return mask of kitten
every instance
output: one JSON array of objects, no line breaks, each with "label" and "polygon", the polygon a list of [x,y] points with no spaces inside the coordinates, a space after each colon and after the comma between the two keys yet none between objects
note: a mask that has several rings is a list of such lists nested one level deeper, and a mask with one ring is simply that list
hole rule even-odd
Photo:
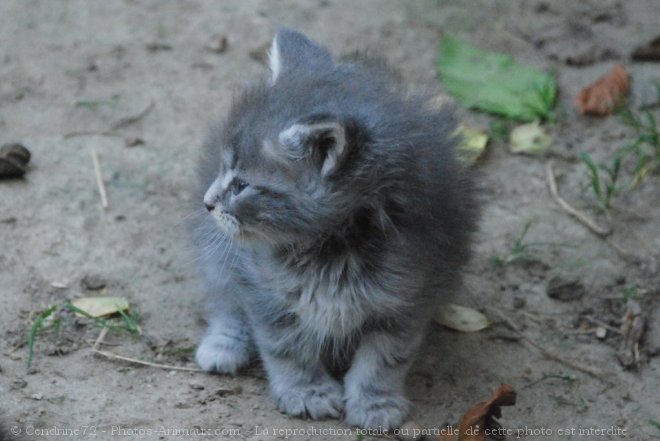
[{"label": "kitten", "polygon": [[477,217],[471,178],[453,157],[455,123],[449,110],[428,107],[428,97],[403,94],[394,74],[380,60],[360,59],[343,63],[335,62],[328,51],[297,32],[283,28],[275,35],[269,55],[270,78],[252,87],[236,99],[225,125],[210,136],[200,168],[199,203],[206,205],[195,219],[194,238],[208,286],[208,329],[196,352],[197,363],[206,371],[234,374],[257,354],[263,362],[277,407],[287,414],[318,419],[343,415],[347,425],[387,429],[401,425],[411,406],[404,393],[405,376],[424,337],[435,304],[456,289],[461,267],[468,258],[468,242]]}]

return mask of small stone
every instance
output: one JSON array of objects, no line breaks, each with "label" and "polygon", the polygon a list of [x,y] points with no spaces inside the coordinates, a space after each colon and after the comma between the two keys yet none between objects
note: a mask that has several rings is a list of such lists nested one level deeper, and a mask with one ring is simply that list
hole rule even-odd
[{"label": "small stone", "polygon": [[559,277],[553,277],[548,283],[547,290],[546,292],[549,297],[556,300],[567,302],[578,300],[585,294],[585,290],[579,280],[569,280]]},{"label": "small stone", "polygon": [[516,309],[521,309],[525,307],[526,305],[526,301],[524,298],[517,296],[513,298],[513,307]]},{"label": "small stone", "polygon": [[88,290],[98,290],[102,289],[106,287],[106,282],[101,276],[97,275],[87,275],[82,278],[80,283],[82,288]]},{"label": "small stone", "polygon": [[140,145],[142,145],[145,143],[143,139],[138,137],[130,137],[125,139],[125,145],[128,147],[132,147]]},{"label": "small stone", "polygon": [[596,338],[600,339],[602,340],[606,338],[607,334],[607,329],[603,327],[598,327],[595,332]]},{"label": "small stone", "polygon": [[197,383],[191,383],[190,385],[191,389],[196,390],[203,390],[206,388],[202,385]]},{"label": "small stone", "polygon": [[397,438],[402,441],[417,441],[421,440],[425,437],[423,434],[423,429],[420,424],[414,421],[408,421],[401,426],[397,435]]},{"label": "small stone", "polygon": [[18,378],[16,379],[15,379],[11,382],[10,387],[11,390],[15,390],[22,389],[26,387],[28,383],[24,379]]},{"label": "small stone", "polygon": [[44,398],[44,394],[42,393],[35,393],[30,396],[31,399],[36,400],[42,400]]},{"label": "small stone", "polygon": [[272,43],[267,42],[253,49],[249,53],[250,57],[258,62],[265,63],[268,57],[268,52]]},{"label": "small stone", "polygon": [[68,287],[66,283],[65,283],[57,281],[51,283],[51,287],[58,289],[67,289]]},{"label": "small stone", "polygon": [[222,34],[213,34],[205,45],[205,49],[215,53],[222,53],[226,51],[228,47],[228,40],[226,35]]},{"label": "small stone", "polygon": [[153,42],[148,44],[147,45],[146,47],[149,52],[169,51],[173,49],[172,46],[166,43],[158,42]]},{"label": "small stone", "polygon": [[31,157],[30,151],[25,147],[18,143],[8,143],[10,144],[5,144],[0,147],[0,178],[15,178],[23,176],[27,171],[27,165]]}]

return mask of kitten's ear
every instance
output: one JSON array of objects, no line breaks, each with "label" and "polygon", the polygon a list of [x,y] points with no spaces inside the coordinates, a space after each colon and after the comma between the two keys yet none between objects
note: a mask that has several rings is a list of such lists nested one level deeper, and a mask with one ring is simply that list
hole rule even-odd
[{"label": "kitten's ear", "polygon": [[310,40],[302,34],[296,31],[286,28],[282,28],[277,33],[273,40],[269,53],[269,66],[271,73],[271,84],[275,84],[278,79],[290,72],[305,69],[331,68],[333,64],[331,54],[324,48]]},{"label": "kitten's ear", "polygon": [[279,141],[290,160],[301,160],[309,157],[318,165],[322,176],[328,176],[338,169],[347,153],[347,132],[345,124],[336,119],[323,116],[314,116],[300,121],[279,133]]}]

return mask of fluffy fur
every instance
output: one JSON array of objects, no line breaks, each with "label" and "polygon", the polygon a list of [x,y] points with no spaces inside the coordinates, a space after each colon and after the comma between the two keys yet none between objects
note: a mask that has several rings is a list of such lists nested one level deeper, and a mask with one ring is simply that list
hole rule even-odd
[{"label": "fluffy fur", "polygon": [[455,123],[449,110],[429,107],[429,97],[405,94],[395,75],[379,60],[359,59],[337,64],[327,50],[294,31],[285,29],[277,33],[271,51],[271,76],[238,96],[224,125],[212,133],[200,165],[199,209],[194,221],[194,239],[207,285],[209,327],[196,352],[197,363],[205,370],[233,374],[257,355],[262,359],[277,406],[287,414],[317,419],[342,415],[348,424],[387,429],[400,426],[410,409],[403,390],[406,373],[424,336],[434,305],[456,289],[461,267],[468,258],[469,240],[476,218],[472,179],[453,157]]}]

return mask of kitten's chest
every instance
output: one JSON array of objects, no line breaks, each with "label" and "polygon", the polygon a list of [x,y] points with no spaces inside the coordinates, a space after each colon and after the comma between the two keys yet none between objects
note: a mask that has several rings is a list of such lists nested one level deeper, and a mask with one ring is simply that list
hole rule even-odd
[{"label": "kitten's chest", "polygon": [[374,287],[369,284],[362,273],[360,262],[351,255],[328,262],[302,261],[281,263],[273,281],[276,288],[275,295],[280,297],[287,307],[298,319],[298,323],[303,329],[321,336],[331,336],[339,338],[348,337],[358,329],[376,312],[370,304],[374,294]]}]

